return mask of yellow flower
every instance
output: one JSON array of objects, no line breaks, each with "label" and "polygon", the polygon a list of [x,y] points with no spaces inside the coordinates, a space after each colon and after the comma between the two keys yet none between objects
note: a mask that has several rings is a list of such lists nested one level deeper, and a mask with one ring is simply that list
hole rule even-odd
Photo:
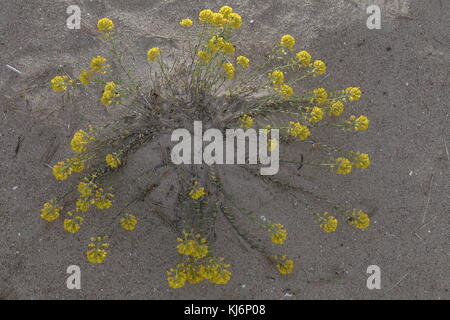
[{"label": "yellow flower", "polygon": [[235,52],[235,48],[233,44],[234,43],[229,42],[225,42],[222,46],[222,48],[221,49],[223,54],[234,54]]},{"label": "yellow flower", "polygon": [[67,164],[72,171],[78,173],[84,172],[83,171],[85,167],[85,160],[75,157],[73,158],[71,158],[67,159]]},{"label": "yellow flower", "polygon": [[137,223],[138,222],[135,216],[131,214],[127,213],[125,216],[120,219],[120,224],[123,229],[128,230],[134,230]]},{"label": "yellow flower", "polygon": [[321,221],[320,228],[323,229],[326,233],[330,233],[335,231],[338,225],[338,221],[335,217],[331,216],[329,216],[328,212],[325,212],[322,217],[319,217],[320,223]]},{"label": "yellow flower", "polygon": [[216,35],[214,35],[208,42],[208,43],[206,46],[211,52],[212,53],[214,54],[220,49],[224,46],[225,42],[223,38]]},{"label": "yellow flower", "polygon": [[199,14],[199,20],[204,23],[209,23],[211,22],[211,18],[213,14],[213,11],[209,9],[204,9],[206,10],[202,10]]},{"label": "yellow flower", "polygon": [[207,265],[201,267],[199,271],[204,278],[211,282],[215,284],[224,284],[228,283],[231,278],[231,272],[227,269],[231,266],[223,262],[223,258],[219,258],[217,262],[215,258],[210,258]]},{"label": "yellow flower", "polygon": [[55,201],[51,201],[44,204],[40,214],[41,218],[47,221],[51,222],[59,218],[62,207],[58,206]]},{"label": "yellow flower", "polygon": [[203,270],[204,267],[202,265],[196,266],[190,265],[186,270],[186,279],[189,283],[193,284],[197,284],[203,282],[201,281],[205,280]]},{"label": "yellow flower", "polygon": [[249,67],[249,63],[250,61],[247,57],[243,56],[238,56],[236,60],[237,60],[237,64],[243,68],[247,68]]},{"label": "yellow flower", "polygon": [[253,117],[250,116],[246,114],[243,114],[239,119],[240,122],[242,123],[240,127],[243,128],[245,128],[244,127],[248,129],[252,127],[253,123]]},{"label": "yellow flower", "polygon": [[242,18],[239,14],[235,13],[231,13],[229,17],[228,18],[228,25],[233,29],[238,29],[241,27],[242,23]]},{"label": "yellow flower", "polygon": [[67,85],[66,81],[70,78],[67,76],[56,76],[51,80],[51,84],[53,91],[58,92],[67,90]]},{"label": "yellow flower", "polygon": [[106,163],[107,163],[109,167],[114,168],[120,167],[121,161],[118,157],[116,153],[113,154],[108,154],[106,157]]},{"label": "yellow flower", "polygon": [[314,89],[314,96],[312,100],[318,104],[320,104],[319,105],[324,103],[327,101],[328,95],[327,91],[323,88],[316,88],[318,89]]},{"label": "yellow flower", "polygon": [[230,16],[233,11],[234,10],[230,7],[228,6],[224,6],[220,8],[219,12],[226,18],[228,18],[228,16]]},{"label": "yellow flower", "polygon": [[[78,232],[82,225],[84,221],[84,218],[80,216],[77,216],[72,219],[65,219],[64,222],[64,227],[67,231],[71,233],[75,233]],[[69,216],[73,215],[71,214],[73,213],[69,212]]]},{"label": "yellow flower", "polygon": [[279,88],[276,87],[275,89],[282,97],[286,99],[290,98],[293,94],[293,88],[290,86],[286,84],[282,84]]},{"label": "yellow flower", "polygon": [[78,199],[77,198],[76,205],[76,211],[79,212],[85,212],[89,210],[90,206],[90,204],[87,198],[86,197],[82,197]]},{"label": "yellow flower", "polygon": [[235,69],[232,63],[224,63],[223,65],[223,69],[227,76],[230,80],[234,79],[235,75]]},{"label": "yellow flower", "polygon": [[103,263],[107,255],[107,254],[106,250],[98,248],[94,249],[92,249],[87,251],[87,258],[89,262],[94,263],[100,264]]},{"label": "yellow flower", "polygon": [[283,245],[286,240],[287,236],[287,231],[283,229],[284,227],[283,225],[279,224],[272,224],[268,230],[268,231],[271,235],[271,239],[272,243],[281,245],[282,243]]},{"label": "yellow flower", "polygon": [[295,44],[295,38],[292,36],[288,34],[286,35],[285,35],[281,38],[280,45],[283,47],[285,47],[292,51]]},{"label": "yellow flower", "polygon": [[180,25],[184,27],[189,28],[193,26],[193,21],[190,19],[182,19],[184,20],[180,21]]},{"label": "yellow flower", "polygon": [[199,56],[200,60],[206,64],[208,64],[212,57],[211,56],[208,52],[204,50],[200,50],[198,53],[198,58]]},{"label": "yellow flower", "polygon": [[85,85],[89,85],[91,83],[90,80],[91,76],[92,78],[93,72],[92,70],[83,70],[80,75],[79,78],[81,83]]},{"label": "yellow flower", "polygon": [[358,210],[354,210],[349,218],[348,222],[350,225],[354,225],[357,228],[362,230],[367,228],[370,224],[370,219],[368,215],[363,211],[362,210],[356,211]]},{"label": "yellow flower", "polygon": [[369,120],[367,117],[362,115],[363,116],[361,116],[357,118],[355,116],[351,116],[350,119],[350,120],[354,122],[354,127],[355,131],[364,131],[368,129],[370,121]]},{"label": "yellow flower", "polygon": [[276,255],[275,259],[278,263],[276,265],[277,269],[280,274],[290,274],[293,272],[294,268],[294,261],[289,259],[288,260],[286,256],[277,257]]},{"label": "yellow flower", "polygon": [[310,132],[309,128],[303,125],[302,125],[298,122],[290,122],[290,128],[286,131],[293,137],[297,137],[301,140],[305,140],[310,136]]},{"label": "yellow flower", "polygon": [[93,189],[97,188],[96,187],[96,185],[90,182],[91,183],[80,182],[78,185],[77,189],[81,196],[84,197],[88,197],[93,194]]},{"label": "yellow flower", "polygon": [[269,75],[272,80],[274,86],[281,86],[283,83],[284,85],[284,74],[282,71],[276,70]]},{"label": "yellow flower", "polygon": [[296,54],[296,57],[300,64],[305,67],[309,65],[311,62],[311,58],[312,58],[310,54],[306,51],[301,51]]},{"label": "yellow flower", "polygon": [[114,98],[118,98],[120,95],[117,90],[116,88],[116,84],[113,82],[108,82],[105,86],[103,92],[102,100],[101,100],[104,105],[107,106],[112,104]]},{"label": "yellow flower", "polygon": [[339,116],[343,113],[344,109],[344,105],[343,103],[339,101],[336,101],[331,104],[331,109],[330,107],[329,113],[335,116]]},{"label": "yellow flower", "polygon": [[77,153],[81,153],[86,151],[87,146],[89,142],[94,141],[95,141],[95,138],[82,130],[79,130],[79,131],[75,133],[73,138],[72,139],[70,144],[73,151]]},{"label": "yellow flower", "polygon": [[156,47],[157,48],[153,48],[148,51],[147,56],[148,61],[153,61],[158,57],[160,56],[160,49]]},{"label": "yellow flower", "polygon": [[100,56],[99,56],[92,58],[90,65],[92,70],[96,71],[97,72],[101,72],[101,70],[105,67],[106,61],[106,59]]},{"label": "yellow flower", "polygon": [[323,118],[323,111],[322,109],[318,107],[314,107],[311,112],[310,115],[310,117],[308,121],[314,123],[320,122]]},{"label": "yellow flower", "polygon": [[212,14],[210,18],[210,24],[212,24],[214,26],[218,27],[223,26],[226,22],[227,24],[227,19],[220,13],[212,13]]},{"label": "yellow flower", "polygon": [[196,258],[200,259],[204,257],[208,254],[209,248],[206,243],[206,239],[201,237],[201,235],[192,233],[194,232],[188,233],[184,232],[184,238],[178,238],[177,240],[179,243],[177,247],[179,254],[189,256],[191,255]]},{"label": "yellow flower", "polygon": [[168,277],[167,279],[169,286],[170,287],[174,289],[181,288],[185,285],[187,277],[184,265],[181,264],[177,266],[177,270],[172,269],[168,272],[167,273]]},{"label": "yellow flower", "polygon": [[105,193],[103,189],[99,188],[96,192],[94,197],[90,202],[95,205],[98,209],[102,210],[109,209],[112,205],[112,201],[111,199],[115,196],[111,193]]},{"label": "yellow flower", "polygon": [[107,18],[102,18],[104,19],[100,19],[97,24],[97,27],[100,32],[106,32],[111,31],[114,29],[114,25],[112,21],[111,20]]},{"label": "yellow flower", "polygon": [[352,169],[353,163],[349,160],[346,158],[340,157],[336,159],[337,169],[337,173],[340,174],[345,175],[350,173]]},{"label": "yellow flower", "polygon": [[352,101],[357,101],[361,99],[362,93],[360,89],[358,88],[352,87],[350,87],[346,89],[346,92],[349,96],[349,100]]},{"label": "yellow flower", "polygon": [[319,75],[321,75],[325,73],[326,71],[326,65],[323,61],[319,60],[316,60],[314,63],[314,72]]},{"label": "yellow flower", "polygon": [[106,237],[95,237],[90,239],[92,242],[88,244],[88,247],[93,249],[88,250],[86,255],[89,262],[93,263],[97,263],[99,264],[103,263],[107,255],[107,254],[106,248],[110,247],[109,246],[109,244],[104,242],[106,239]]},{"label": "yellow flower", "polygon": [[206,195],[204,187],[197,188],[198,184],[198,183],[196,180],[194,183],[194,189],[190,191],[189,195],[192,199],[197,200],[198,200],[204,196]]},{"label": "yellow flower", "polygon": [[369,167],[371,163],[370,160],[369,155],[367,154],[357,152],[355,159],[357,167],[360,168],[364,169]]},{"label": "yellow flower", "polygon": [[63,181],[67,179],[72,173],[72,168],[64,162],[59,162],[53,167],[52,171],[54,176],[57,180]]}]

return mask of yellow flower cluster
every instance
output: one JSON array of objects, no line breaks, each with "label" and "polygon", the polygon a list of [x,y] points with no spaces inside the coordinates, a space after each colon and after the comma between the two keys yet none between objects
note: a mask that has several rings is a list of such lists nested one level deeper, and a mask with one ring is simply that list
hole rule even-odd
[{"label": "yellow flower cluster", "polygon": [[120,219],[120,226],[125,230],[130,230],[128,231],[134,230],[138,222],[137,219],[133,214],[127,213],[125,216]]},{"label": "yellow flower cluster", "polygon": [[286,240],[287,236],[287,232],[282,224],[272,224],[268,230],[267,230],[271,235],[271,239],[272,243],[281,245],[282,243],[283,245]]},{"label": "yellow flower cluster", "polygon": [[106,63],[106,59],[100,56],[96,56],[98,57],[94,57],[91,61],[91,65],[90,63],[91,70],[93,70],[97,72],[101,72],[103,68],[104,68]]},{"label": "yellow flower cluster", "polygon": [[193,199],[196,200],[202,199],[201,198],[206,195],[206,193],[204,187],[199,187],[199,185],[198,181],[195,181],[194,184],[194,189],[189,192],[189,196]]},{"label": "yellow flower cluster", "polygon": [[314,92],[314,98],[313,96],[312,102],[314,102],[318,104],[318,105],[325,104],[323,103],[327,102],[328,96],[326,89],[322,88],[316,88],[318,89],[314,89],[313,94]]},{"label": "yellow flower cluster", "polygon": [[184,27],[189,28],[193,26],[193,21],[190,19],[185,19],[181,20],[179,24]]},{"label": "yellow flower cluster", "polygon": [[208,52],[204,50],[200,50],[197,55],[198,55],[198,56],[203,63],[208,64],[209,62],[212,58],[212,57]]},{"label": "yellow flower cluster", "polygon": [[90,239],[91,241],[88,245],[89,249],[86,254],[87,258],[89,262],[99,264],[103,263],[108,253],[105,249],[109,248],[109,244],[105,242],[107,239],[106,235],[103,237],[94,237]]},{"label": "yellow flower cluster", "polygon": [[249,67],[249,63],[250,61],[247,57],[243,56],[238,56],[236,60],[237,60],[237,64],[243,68],[247,68]]},{"label": "yellow flower cluster", "polygon": [[68,212],[69,219],[65,219],[64,222],[64,227],[67,231],[71,233],[75,233],[78,232],[84,222],[84,218],[78,215],[72,218],[73,214],[72,212]]},{"label": "yellow flower cluster", "polygon": [[307,51],[301,51],[296,54],[296,58],[300,64],[304,67],[306,67],[310,65],[312,57],[311,56]]},{"label": "yellow flower cluster", "polygon": [[199,20],[203,23],[209,24],[216,27],[220,27],[225,28],[228,26],[232,29],[237,29],[241,27],[242,23],[242,17],[238,14],[233,12],[232,8],[228,6],[224,6],[216,13],[209,9],[202,10],[199,14]]},{"label": "yellow flower cluster", "polygon": [[357,152],[355,157],[354,160],[356,162],[356,166],[359,168],[364,169],[369,167],[371,163],[370,160],[369,156],[370,155],[358,152]]},{"label": "yellow flower cluster", "polygon": [[362,93],[360,89],[355,87],[350,87],[346,89],[346,93],[348,94],[350,102],[351,101],[357,101],[361,99]]},{"label": "yellow flower cluster", "polygon": [[106,191],[91,181],[84,179],[84,181],[80,182],[77,188],[80,196],[76,203],[76,212],[83,212],[88,211],[91,205],[95,205],[99,210],[109,209],[112,205],[112,199],[115,196],[111,193]]},{"label": "yellow flower cluster", "polygon": [[319,216],[320,228],[324,230],[326,233],[330,233],[335,231],[338,225],[338,221],[334,216],[330,216],[328,212],[326,212],[321,216]]},{"label": "yellow flower cluster", "polygon": [[98,56],[93,58],[92,57],[90,64],[90,69],[83,70],[80,74],[79,77],[80,82],[85,85],[89,85],[91,83],[91,79],[93,75],[97,72],[97,73],[101,73],[103,74],[107,72],[106,70],[108,66],[109,65],[106,65],[107,60],[103,57],[102,56]]},{"label": "yellow flower cluster", "polygon": [[100,32],[109,32],[113,30],[114,29],[114,25],[112,21],[113,20],[111,20],[107,18],[103,18],[99,20],[97,24],[97,27]]},{"label": "yellow flower cluster", "polygon": [[342,157],[340,157],[335,160],[336,162],[335,166],[337,167],[337,173],[340,174],[344,175],[349,174],[352,170],[353,164],[349,159]]},{"label": "yellow flower cluster", "polygon": [[279,93],[283,98],[287,99],[291,97],[292,97],[293,93],[293,88],[290,86],[286,84],[283,84],[279,87],[275,87],[275,91]]},{"label": "yellow flower cluster", "polygon": [[231,80],[235,78],[235,69],[232,63],[224,63],[223,66],[224,71],[227,76],[227,78]]},{"label": "yellow flower cluster", "polygon": [[282,97],[286,99],[290,98],[293,94],[293,88],[290,86],[284,83],[284,74],[281,70],[276,70],[269,74],[270,79],[271,78],[274,89],[275,92],[279,93]]},{"label": "yellow flower cluster", "polygon": [[68,76],[55,76],[51,81],[51,86],[54,92],[66,91],[67,90],[67,86],[73,82],[71,79],[70,81]]},{"label": "yellow flower cluster", "polygon": [[289,258],[288,260],[286,255],[282,255],[280,256],[275,256],[274,259],[276,262],[276,267],[279,273],[282,274],[290,274],[293,272],[294,268],[294,261],[290,259]]},{"label": "yellow flower cluster", "polygon": [[191,256],[197,259],[203,258],[208,254],[209,248],[206,243],[206,239],[202,238],[200,234],[195,234],[192,232],[188,233],[183,231],[184,238],[179,238],[176,240],[180,243],[177,245],[178,253],[182,255]]},{"label": "yellow flower cluster", "polygon": [[308,121],[314,123],[320,122],[323,118],[323,111],[321,108],[317,107],[313,107],[309,115],[309,117]]},{"label": "yellow flower cluster", "polygon": [[184,287],[187,282],[191,284],[198,284],[205,280],[215,284],[227,284],[231,278],[231,271],[229,271],[230,265],[225,263],[223,258],[218,259],[210,258],[200,265],[198,261],[196,261],[189,263],[177,265],[176,270],[172,268],[167,272],[168,278],[167,278],[169,286],[175,289]]},{"label": "yellow flower cluster", "polygon": [[284,84],[284,74],[282,71],[276,70],[269,75],[272,80],[274,87],[282,86],[280,85]]},{"label": "yellow flower cluster", "polygon": [[149,49],[147,53],[147,60],[152,62],[153,61],[158,57],[160,56],[161,52],[159,48],[155,47],[156,48]]},{"label": "yellow flower cluster", "polygon": [[306,140],[310,135],[310,131],[308,127],[300,124],[299,122],[295,122],[291,121],[290,123],[290,127],[287,131],[287,133],[293,137],[296,137],[300,139],[301,140]]},{"label": "yellow flower cluster", "polygon": [[80,73],[79,78],[80,82],[85,85],[89,85],[91,82],[91,78],[94,74],[94,71],[90,70],[84,70]]},{"label": "yellow flower cluster", "polygon": [[47,221],[51,222],[59,218],[60,214],[60,212],[63,208],[56,203],[57,202],[53,200],[44,204],[40,214],[41,218]]},{"label": "yellow flower cluster", "polygon": [[235,53],[235,47],[233,43],[225,41],[223,37],[216,35],[214,35],[209,39],[207,45],[206,43],[205,48],[209,50],[210,53],[214,54],[218,52],[220,49],[223,54],[231,54],[231,55]]},{"label": "yellow flower cluster", "polygon": [[287,34],[287,35],[282,36],[280,43],[280,46],[285,47],[292,51],[296,41],[294,37],[291,35]]},{"label": "yellow flower cluster", "polygon": [[357,118],[355,117],[357,116],[352,115],[350,118],[349,124],[353,127],[355,131],[364,131],[368,129],[370,121],[369,120],[366,116],[363,116],[363,115]]},{"label": "yellow flower cluster", "polygon": [[370,224],[370,219],[368,215],[362,210],[356,211],[358,210],[353,210],[350,217],[349,216],[348,222],[349,224],[354,226],[357,228],[362,230],[367,228]]},{"label": "yellow flower cluster", "polygon": [[326,71],[326,65],[323,61],[319,60],[316,60],[314,63],[314,72],[319,75],[321,75],[325,73]]},{"label": "yellow flower cluster", "polygon": [[94,142],[96,141],[95,137],[89,134],[82,130],[79,130],[79,131],[75,133],[70,143],[72,150],[76,153],[82,153],[86,151],[87,147],[87,146],[90,142]]},{"label": "yellow flower cluster", "polygon": [[216,284],[227,284],[231,277],[231,273],[228,269],[231,265],[225,264],[223,258],[217,259],[209,254],[209,248],[207,244],[207,240],[192,230],[189,232],[183,232],[184,237],[177,239],[178,243],[177,247],[178,253],[188,260],[184,263],[176,265],[176,269],[172,268],[167,272],[169,286],[172,288],[181,288],[188,282],[192,284],[196,284],[206,280]]},{"label": "yellow flower cluster", "polygon": [[330,115],[339,116],[343,113],[344,109],[344,105],[342,102],[338,101],[333,101],[329,110],[329,113]]},{"label": "yellow flower cluster", "polygon": [[248,129],[252,127],[254,119],[250,116],[246,114],[243,114],[239,119],[239,120],[241,123],[240,127],[242,128],[246,128]]},{"label": "yellow flower cluster", "polygon": [[85,159],[83,159],[83,156],[78,156],[80,157],[75,157],[67,159],[65,160],[67,161],[61,161],[56,164],[53,168],[52,170],[54,177],[58,180],[62,181],[67,179],[73,172],[80,173],[84,170],[85,166]]},{"label": "yellow flower cluster", "polygon": [[115,83],[111,81],[106,84],[104,88],[102,97],[101,101],[103,105],[108,106],[112,104],[113,103],[113,99],[120,97],[120,95],[118,91],[117,90],[116,85]]},{"label": "yellow flower cluster", "polygon": [[121,161],[117,154],[118,153],[112,153],[114,154],[109,154],[107,155],[105,160],[109,167],[113,168],[117,168],[121,165]]}]

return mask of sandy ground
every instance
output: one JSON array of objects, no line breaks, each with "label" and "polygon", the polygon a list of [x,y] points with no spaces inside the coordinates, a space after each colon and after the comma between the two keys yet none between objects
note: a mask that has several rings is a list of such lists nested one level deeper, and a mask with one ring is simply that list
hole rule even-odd
[{"label": "sandy ground", "polygon": [[[116,231],[112,240],[111,254],[103,265],[91,265],[84,259],[86,240],[101,222],[101,216],[92,226],[72,237],[58,224],[47,224],[38,217],[43,203],[62,188],[54,179],[47,164],[53,164],[68,154],[68,143],[73,132],[93,119],[107,119],[109,115],[98,105],[92,105],[89,94],[82,94],[72,103],[51,92],[48,85],[50,79],[63,71],[75,76],[91,57],[101,53],[101,44],[91,31],[97,19],[106,16],[114,19],[131,51],[138,55],[155,45],[170,46],[174,44],[153,35],[171,36],[176,33],[178,21],[206,7],[217,9],[224,3],[218,1],[70,0],[1,0],[0,5],[0,280],[0,299],[342,299],[449,299],[450,225],[449,163],[450,133],[449,120],[450,4],[448,0],[411,1],[309,0],[227,1],[230,5],[245,17],[241,40],[257,55],[258,47],[277,40],[281,34],[292,33],[302,46],[328,63],[329,75],[319,83],[330,90],[360,85],[366,95],[358,105],[360,114],[366,114],[373,122],[369,131],[343,142],[370,153],[373,163],[370,169],[344,177],[321,171],[309,171],[296,178],[297,183],[312,186],[336,199],[368,210],[373,223],[367,231],[360,232],[344,226],[331,236],[320,232],[314,220],[290,196],[268,186],[255,183],[242,173],[232,172],[225,178],[239,195],[242,204],[288,226],[289,235],[285,252],[297,262],[297,271],[286,277],[276,274],[271,266],[242,244],[224,219],[219,219],[217,250],[233,267],[233,278],[226,287],[203,284],[170,291],[165,280],[165,271],[176,262],[176,237],[164,223],[147,208],[135,208],[144,211],[137,232]],[[382,7],[382,30],[369,30],[366,25],[365,7],[374,1]],[[73,31],[65,27],[67,5],[78,4],[82,11],[82,29]],[[82,272],[82,290],[66,289],[66,269],[71,264],[79,265]],[[370,291],[366,287],[368,265],[379,265],[382,271],[382,289]],[[129,161],[144,166],[152,153],[150,148],[135,155]],[[125,196],[132,182],[125,180],[121,188]],[[6,68],[6,63],[22,71],[20,75]]]}]

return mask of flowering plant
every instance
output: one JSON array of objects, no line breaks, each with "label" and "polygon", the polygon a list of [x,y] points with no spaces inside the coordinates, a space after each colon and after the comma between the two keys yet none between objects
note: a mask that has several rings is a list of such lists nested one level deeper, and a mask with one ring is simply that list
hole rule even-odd
[{"label": "flowering plant", "polygon": [[[196,23],[190,19],[183,19],[179,24],[183,35],[179,40],[181,49],[173,50],[157,47],[148,49],[146,58],[149,70],[148,79],[138,79],[125,64],[125,56],[113,21],[107,18],[100,19],[97,25],[100,37],[110,49],[110,58],[99,56],[92,58],[88,69],[82,70],[76,79],[68,75],[56,76],[51,81],[51,87],[56,92],[75,91],[82,87],[92,88],[103,108],[119,110],[121,115],[100,126],[77,131],[70,143],[74,156],[58,163],[52,168],[56,180],[65,181],[74,174],[82,174],[69,192],[45,203],[41,211],[41,217],[50,222],[64,215],[63,227],[70,233],[76,233],[89,218],[87,212],[94,209],[107,210],[113,206],[115,196],[111,187],[102,186],[107,176],[113,176],[127,164],[127,158],[146,144],[156,142],[163,146],[165,132],[181,126],[188,127],[193,116],[223,131],[230,126],[262,129],[269,141],[268,151],[272,152],[281,145],[288,147],[297,144],[312,146],[312,150],[324,150],[335,155],[319,163],[310,162],[303,154],[299,160],[282,159],[282,164],[300,166],[320,166],[341,175],[348,175],[355,167],[362,169],[371,166],[368,154],[344,150],[321,142],[313,134],[325,126],[349,132],[366,131],[369,126],[368,117],[351,115],[340,121],[347,106],[361,98],[363,92],[355,86],[331,93],[321,87],[308,92],[299,85],[303,81],[311,81],[326,73],[327,67],[322,60],[314,60],[307,50],[295,51],[298,41],[291,35],[287,34],[267,52],[263,62],[255,63],[245,53],[245,49],[237,46],[239,30],[242,24],[242,17],[229,6],[224,6],[217,12],[207,9],[200,12]],[[294,269],[294,261],[283,254],[274,254],[268,244],[261,244],[241,226],[240,219],[249,219],[263,231],[272,245],[281,246],[287,241],[287,231],[283,225],[245,209],[241,208],[223,181],[223,175],[219,166],[209,165],[203,170],[186,166],[174,166],[163,151],[165,147],[161,146],[162,163],[148,169],[154,175],[147,187],[119,210],[112,223],[128,231],[136,229],[139,217],[127,210],[138,199],[144,199],[156,190],[165,179],[174,179],[176,204],[170,209],[179,213],[181,218],[173,229],[179,235],[177,248],[182,260],[167,272],[170,288],[181,288],[187,283],[195,284],[206,280],[216,284],[226,284],[231,278],[230,265],[216,255],[212,247],[215,239],[214,227],[217,215],[221,214],[242,239],[259,252],[282,274],[291,274]],[[259,175],[254,166],[243,164],[237,168],[277,188],[299,191],[296,197],[304,206],[305,211],[317,213],[313,205],[314,200],[335,213],[317,214],[317,226],[327,233],[334,232],[338,226],[338,218],[359,229],[366,229],[370,223],[369,217],[364,211],[335,204],[326,197],[274,177]],[[107,236],[112,233],[105,227],[105,235],[91,238],[86,256],[91,263],[101,263],[107,258],[109,247]],[[267,121],[269,115],[282,115],[289,118],[287,122]],[[278,140],[272,137],[271,132],[276,129],[283,133]],[[70,197],[74,198],[72,204],[67,204]]]}]

